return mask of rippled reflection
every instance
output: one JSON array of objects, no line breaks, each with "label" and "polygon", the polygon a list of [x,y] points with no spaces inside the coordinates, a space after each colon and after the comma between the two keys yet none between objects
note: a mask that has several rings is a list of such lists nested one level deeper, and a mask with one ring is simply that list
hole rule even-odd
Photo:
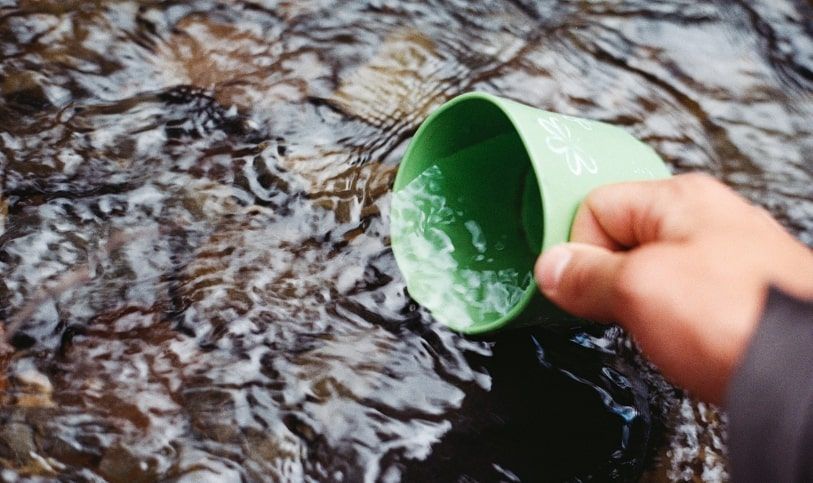
[{"label": "rippled reflection", "polygon": [[443,329],[409,299],[389,248],[389,191],[404,145],[426,114],[450,97],[477,88],[547,109],[617,123],[654,147],[676,171],[706,170],[770,210],[804,242],[813,244],[813,82],[808,3],[788,1],[467,2],[325,1],[114,1],[0,0],[0,312],[6,339],[0,357],[0,461],[3,479],[34,475],[83,481],[225,481],[279,479],[322,481],[539,480],[726,479],[723,416],[717,409],[694,402],[662,380],[617,329],[563,332],[515,331],[487,340],[468,340]]}]

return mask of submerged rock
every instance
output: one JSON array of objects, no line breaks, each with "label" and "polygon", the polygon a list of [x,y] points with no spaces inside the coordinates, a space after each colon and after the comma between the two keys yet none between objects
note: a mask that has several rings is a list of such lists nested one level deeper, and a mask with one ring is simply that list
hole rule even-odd
[{"label": "submerged rock", "polygon": [[370,0],[343,3],[194,0],[187,2],[0,1],[0,276],[0,318],[10,345],[0,348],[0,463],[4,480],[36,475],[63,480],[291,481],[500,480],[630,480],[725,479],[725,420],[720,411],[693,401],[662,379],[618,329],[564,334],[539,329],[501,334],[492,339],[466,339],[441,327],[409,298],[389,247],[389,188],[409,138],[431,108],[466,90],[482,89],[542,108],[617,123],[654,147],[675,170],[708,170],[772,212],[805,242],[813,243],[813,206],[806,148],[812,141],[807,57],[813,45],[804,25],[810,9],[799,2],[732,3],[630,0],[625,2],[446,2]]}]

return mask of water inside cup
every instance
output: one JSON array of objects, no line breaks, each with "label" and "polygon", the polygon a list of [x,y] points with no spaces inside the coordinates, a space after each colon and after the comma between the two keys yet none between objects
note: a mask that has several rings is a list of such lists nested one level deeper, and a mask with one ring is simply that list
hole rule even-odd
[{"label": "water inside cup", "polygon": [[[538,191],[524,148],[514,133],[506,133],[465,148],[432,164],[393,195],[391,232],[397,258],[411,296],[429,310],[442,323],[459,330],[479,324],[492,322],[508,313],[520,300],[532,281],[532,269],[541,238],[541,213]],[[540,233],[533,241],[525,232],[537,229]]]}]

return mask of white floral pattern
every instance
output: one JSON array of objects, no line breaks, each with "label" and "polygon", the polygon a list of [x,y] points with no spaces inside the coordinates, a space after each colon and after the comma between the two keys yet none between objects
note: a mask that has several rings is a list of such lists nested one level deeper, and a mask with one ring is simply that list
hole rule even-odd
[{"label": "white floral pattern", "polygon": [[593,127],[592,122],[588,120],[568,115],[561,115],[565,118],[574,123],[578,125],[587,131],[592,131]]},{"label": "white floral pattern", "polygon": [[[558,119],[554,117],[546,118],[539,117],[537,120],[540,125],[548,134],[545,141],[547,146],[551,151],[564,157],[570,171],[575,175],[580,175],[586,172],[592,174],[596,174],[598,170],[598,166],[595,160],[582,149],[578,144],[578,140],[573,134],[569,126]],[[563,116],[568,120],[572,121],[583,129],[588,131],[592,130],[592,126],[586,121],[568,116]]]},{"label": "white floral pattern", "polygon": [[656,174],[648,167],[636,167],[631,171],[634,175],[645,178],[653,179],[657,178]]}]

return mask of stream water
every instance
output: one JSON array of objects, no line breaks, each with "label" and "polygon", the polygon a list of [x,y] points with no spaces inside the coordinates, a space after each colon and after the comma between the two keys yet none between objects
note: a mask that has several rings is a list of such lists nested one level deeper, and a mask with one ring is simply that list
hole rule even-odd
[{"label": "stream water", "polygon": [[390,188],[404,147],[427,112],[459,93],[478,88],[546,109],[618,124],[656,149],[675,172],[703,169],[765,207],[806,244],[813,244],[813,7],[807,0],[715,1],[641,0],[464,2],[460,1],[171,1],[0,0],[0,318],[4,332],[0,368],[0,478],[85,481],[587,481],[727,480],[724,413],[693,400],[664,381],[617,328],[571,331],[521,330],[482,340],[467,339],[443,328],[409,298],[389,247]]}]

